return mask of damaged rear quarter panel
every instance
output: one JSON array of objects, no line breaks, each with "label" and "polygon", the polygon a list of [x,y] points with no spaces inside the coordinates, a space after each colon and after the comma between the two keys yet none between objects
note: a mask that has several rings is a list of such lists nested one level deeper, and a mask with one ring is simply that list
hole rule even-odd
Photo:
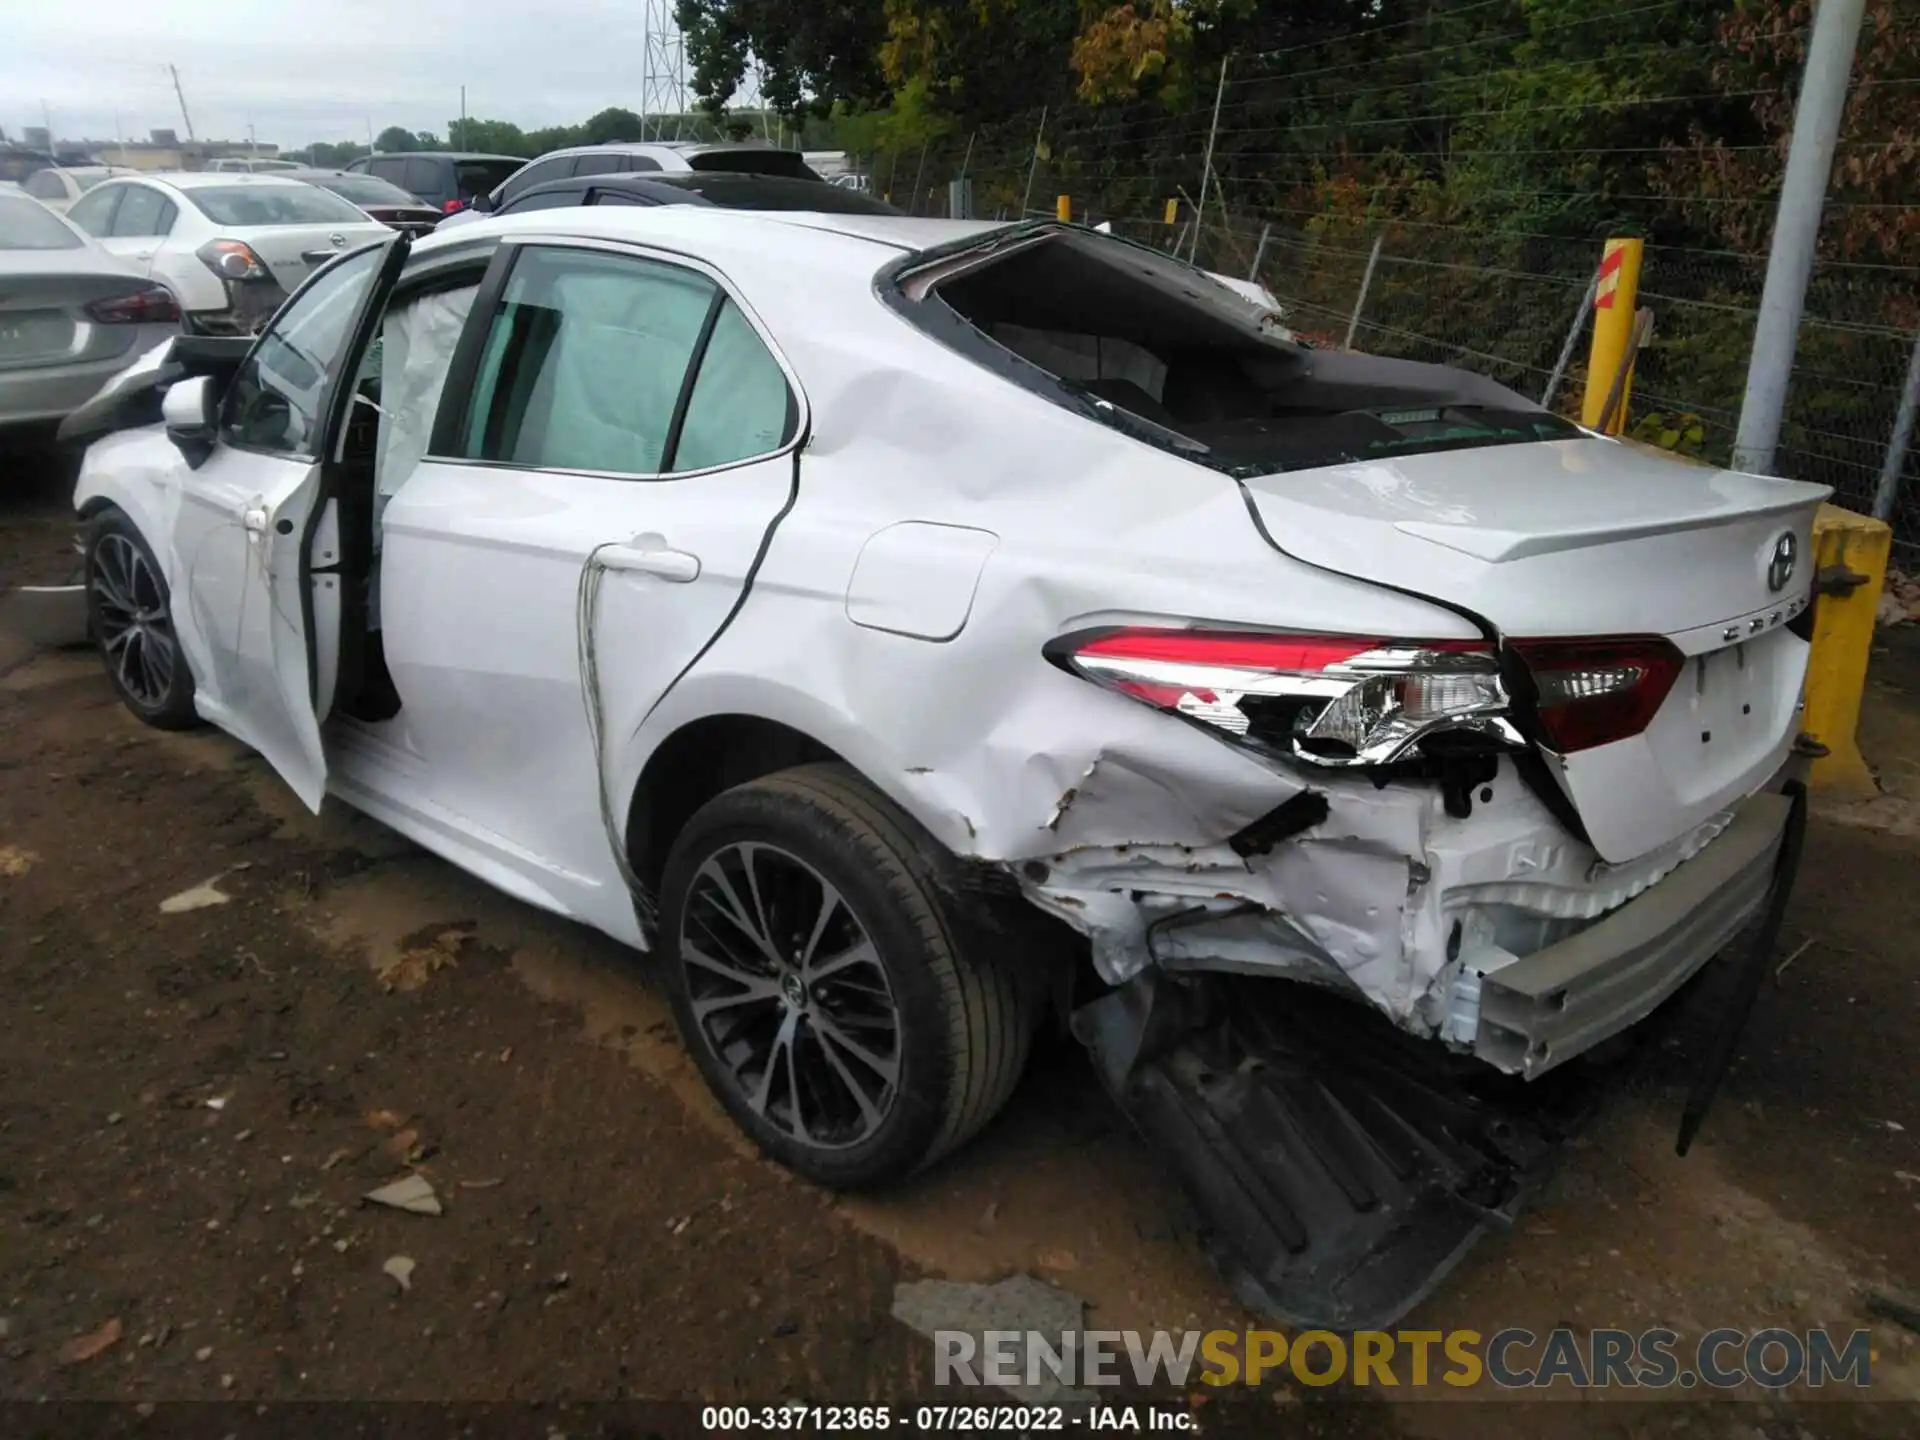
[{"label": "damaged rear quarter panel", "polygon": [[[841,305],[881,303],[820,288],[754,299],[804,379],[814,417],[793,510],[781,523],[745,605],[703,658],[648,715],[611,716],[614,794],[630,795],[648,754],[682,726],[715,713],[753,714],[792,726],[834,750],[913,815],[953,853],[1055,878],[1025,881],[1031,898],[1089,935],[1110,977],[1146,964],[1144,930],[1160,911],[1207,905],[1285,911],[1308,948],[1399,971],[1409,877],[1419,864],[1423,794],[1345,783],[1329,824],[1250,863],[1230,850],[1228,839],[1308,786],[1304,775],[1057,669],[1042,648],[1062,633],[1109,624],[1207,624],[1431,638],[1474,638],[1465,621],[1424,602],[1294,563],[1260,538],[1234,481],[1067,412],[945,349],[893,315],[878,330],[835,323]],[[1000,537],[985,561],[965,626],[949,639],[931,640],[863,628],[849,621],[845,595],[863,547],[881,530],[908,521],[976,529]]]}]

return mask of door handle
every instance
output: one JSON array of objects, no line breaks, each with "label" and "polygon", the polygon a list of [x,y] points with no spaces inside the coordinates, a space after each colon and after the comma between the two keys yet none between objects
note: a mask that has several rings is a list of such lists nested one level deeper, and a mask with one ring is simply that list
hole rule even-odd
[{"label": "door handle", "polygon": [[596,552],[597,561],[607,570],[651,575],[675,583],[692,583],[701,574],[701,562],[696,555],[664,547],[641,547],[630,544],[616,544],[602,547]]}]

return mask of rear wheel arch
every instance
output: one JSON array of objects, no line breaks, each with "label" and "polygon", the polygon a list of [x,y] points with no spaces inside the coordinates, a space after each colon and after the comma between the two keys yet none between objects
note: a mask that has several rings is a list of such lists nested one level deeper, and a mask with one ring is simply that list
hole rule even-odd
[{"label": "rear wheel arch", "polygon": [[752,714],[722,712],[686,722],[656,746],[645,762],[629,799],[623,832],[629,864],[635,877],[650,894],[657,891],[670,848],[687,823],[702,806],[726,790],[799,765],[845,760],[837,751],[793,726]]}]

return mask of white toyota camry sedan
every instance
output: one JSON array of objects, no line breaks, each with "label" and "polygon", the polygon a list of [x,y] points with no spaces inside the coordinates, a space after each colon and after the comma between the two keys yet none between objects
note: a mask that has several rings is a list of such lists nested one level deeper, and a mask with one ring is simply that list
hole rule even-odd
[{"label": "white toyota camry sedan", "polygon": [[921,1168],[983,1127],[1011,1093],[1042,1020],[1063,1014],[1122,1107],[1189,1187],[1243,1296],[1312,1323],[1381,1324],[1414,1303],[1481,1230],[1509,1218],[1633,1035],[1746,929],[1776,930],[1805,815],[1794,759],[1812,608],[1810,530],[1822,487],[1664,462],[1575,427],[1489,380],[1451,368],[1303,348],[1274,333],[1267,310],[1161,253],[1074,226],[613,207],[537,213],[360,250],[312,274],[256,341],[181,341],[99,404],[80,484],[93,629],[125,703],[154,725],[211,720],[263,754],[310,807],[332,793],[511,894],[652,952],[692,1055],[729,1112],[768,1154],[826,1185],[873,1185]]}]

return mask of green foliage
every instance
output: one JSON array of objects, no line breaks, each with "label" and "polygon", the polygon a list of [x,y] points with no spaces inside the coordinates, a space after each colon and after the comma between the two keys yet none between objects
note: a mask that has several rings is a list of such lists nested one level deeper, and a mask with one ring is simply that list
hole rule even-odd
[{"label": "green foliage", "polygon": [[1686,457],[1700,457],[1705,445],[1707,430],[1706,422],[1700,415],[1689,412],[1677,413],[1655,411],[1639,416],[1628,432],[1631,438]]}]

